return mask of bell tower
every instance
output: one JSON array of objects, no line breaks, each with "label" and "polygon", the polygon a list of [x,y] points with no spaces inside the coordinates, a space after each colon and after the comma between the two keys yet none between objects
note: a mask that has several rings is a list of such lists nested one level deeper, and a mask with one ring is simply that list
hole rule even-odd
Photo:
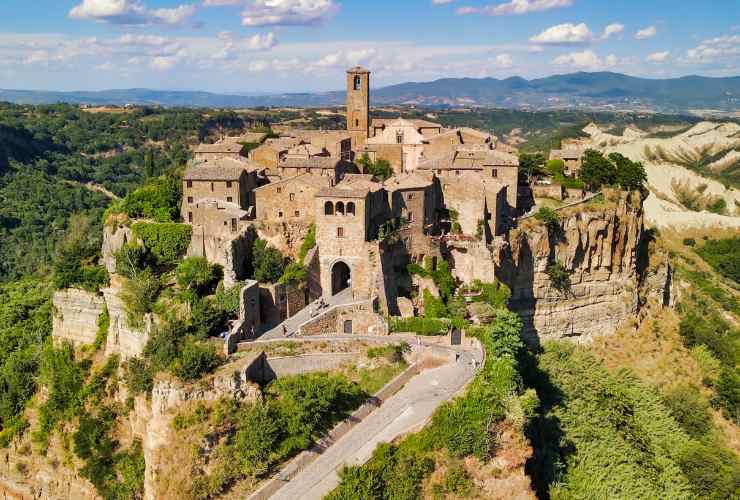
[{"label": "bell tower", "polygon": [[347,101],[346,105],[347,129],[351,136],[353,151],[358,151],[365,143],[369,135],[369,87],[370,71],[358,66],[347,70]]}]

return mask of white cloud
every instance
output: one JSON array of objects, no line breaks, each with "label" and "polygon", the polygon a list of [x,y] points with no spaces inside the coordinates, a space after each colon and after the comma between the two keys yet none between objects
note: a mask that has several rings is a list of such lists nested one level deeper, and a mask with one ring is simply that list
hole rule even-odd
[{"label": "white cloud", "polygon": [[80,4],[72,8],[69,13],[70,18],[80,20],[93,20],[101,22],[108,22],[113,24],[130,25],[160,24],[175,25],[181,24],[195,13],[196,9],[195,5],[183,5],[173,8],[148,9],[144,4],[137,0],[83,0]]},{"label": "white cloud", "polygon": [[176,57],[160,57],[162,56],[151,59],[150,66],[153,70],[160,71],[167,71],[171,69],[177,65],[180,59]]},{"label": "white cloud", "polygon": [[530,38],[530,42],[534,43],[556,45],[581,44],[590,43],[594,38],[593,34],[585,23],[575,25],[571,23],[566,23],[551,27],[539,34]]},{"label": "white cloud", "polygon": [[651,38],[657,34],[657,30],[655,26],[649,26],[636,32],[635,38],[639,40]]},{"label": "white cloud", "polygon": [[609,39],[613,35],[619,34],[623,32],[625,27],[623,24],[618,23],[614,23],[605,27],[604,31],[602,35],[602,39]]},{"label": "white cloud", "polygon": [[524,14],[571,6],[575,0],[511,0],[506,3],[481,7],[462,7],[457,10],[457,14],[463,15],[470,14],[482,14],[491,16],[514,15],[522,15]]},{"label": "white cloud", "polygon": [[572,66],[578,68],[587,68],[594,69],[614,66],[618,64],[618,58],[613,54],[608,56],[603,60],[594,52],[591,50],[587,50],[580,52],[573,52],[568,54],[564,54],[557,57],[551,62],[555,65],[562,66]]},{"label": "white cloud", "polygon": [[313,25],[321,22],[337,13],[340,6],[333,0],[254,0],[253,4],[247,7],[242,14],[242,24],[248,27],[302,25]]},{"label": "white cloud", "polygon": [[508,54],[501,54],[495,57],[495,63],[498,67],[503,68],[510,68],[513,66],[513,62],[512,57]]},{"label": "white cloud", "polygon": [[238,5],[244,3],[243,0],[204,0],[203,5],[207,7],[216,6],[225,6]]},{"label": "white cloud", "polygon": [[152,35],[128,34],[124,34],[113,42],[120,45],[149,46],[160,47],[170,43],[169,39],[165,37]]},{"label": "white cloud", "polygon": [[698,46],[687,51],[688,62],[705,64],[717,62],[724,59],[740,57],[740,35],[727,35],[702,41]]},{"label": "white cloud", "polygon": [[661,52],[657,52],[649,54],[646,58],[646,61],[651,62],[657,63],[661,63],[665,62],[670,54],[670,51],[663,51]]},{"label": "white cloud", "polygon": [[257,34],[253,36],[246,39],[243,45],[247,50],[252,51],[259,51],[268,50],[272,48],[277,44],[277,40],[272,32],[263,35]]},{"label": "white cloud", "polygon": [[437,5],[446,5],[451,3],[455,1],[456,0],[432,0],[432,4]]}]

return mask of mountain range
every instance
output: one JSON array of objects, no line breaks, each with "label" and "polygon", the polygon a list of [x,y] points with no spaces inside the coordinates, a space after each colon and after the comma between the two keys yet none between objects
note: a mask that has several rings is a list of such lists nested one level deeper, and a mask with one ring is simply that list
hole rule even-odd
[{"label": "mountain range", "polygon": [[[451,107],[469,106],[534,109],[563,108],[605,108],[619,110],[647,110],[665,112],[686,112],[692,110],[712,110],[731,113],[740,111],[740,77],[715,78],[695,76],[667,79],[647,79],[609,72],[579,72],[529,80],[519,77],[502,79],[488,78],[448,78],[427,82],[409,82],[371,90],[371,98],[374,105],[411,104],[428,106]],[[66,102],[75,104],[112,105],[136,104],[141,105],[212,107],[298,106],[304,107],[341,105],[344,101],[345,92],[263,94],[259,95],[220,94],[200,91],[178,91],[139,89],[64,92],[52,91],[0,90],[0,101],[30,104]]]}]

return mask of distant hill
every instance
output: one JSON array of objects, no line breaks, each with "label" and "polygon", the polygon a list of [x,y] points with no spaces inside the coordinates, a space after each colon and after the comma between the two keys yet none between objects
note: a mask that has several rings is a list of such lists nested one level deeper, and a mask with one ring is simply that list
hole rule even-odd
[{"label": "distant hill", "polygon": [[[740,77],[714,78],[695,76],[667,79],[646,79],[608,72],[585,73],[581,72],[531,80],[515,77],[500,79],[447,78],[429,82],[410,82],[372,90],[373,104],[412,104],[444,107],[473,106],[513,108],[584,108],[630,110],[649,110],[667,112],[684,112],[695,109],[735,112],[740,110]],[[344,92],[270,94],[266,95],[247,95],[221,94],[193,91],[166,91],[142,89],[128,89],[91,92],[56,92],[13,90],[0,90],[0,101],[33,104],[64,102],[79,104],[110,105],[138,104],[145,105],[215,107],[297,106],[322,106],[341,105],[344,100]]]}]

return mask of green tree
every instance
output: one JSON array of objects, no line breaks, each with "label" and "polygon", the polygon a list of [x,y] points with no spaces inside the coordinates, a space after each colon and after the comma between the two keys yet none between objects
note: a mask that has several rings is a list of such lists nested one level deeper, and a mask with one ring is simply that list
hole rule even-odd
[{"label": "green tree", "polygon": [[283,274],[285,267],[284,256],[277,250],[268,246],[267,242],[257,238],[252,248],[253,258],[254,279],[260,282],[267,283],[274,283],[278,281]]},{"label": "green tree", "polygon": [[647,175],[642,163],[633,161],[625,157],[619,153],[614,152],[609,155],[609,160],[615,165],[616,173],[616,183],[626,190],[631,191],[637,190],[642,191],[646,191]]},{"label": "green tree", "polygon": [[592,190],[597,190],[606,185],[615,185],[617,182],[617,175],[616,166],[600,152],[590,149],[585,151],[582,161],[582,165],[579,174],[580,179]]},{"label": "green tree", "polygon": [[212,293],[220,280],[223,274],[220,266],[212,265],[203,257],[193,256],[185,259],[180,262],[176,269],[176,279],[178,284],[181,288],[191,290],[200,295]]}]

